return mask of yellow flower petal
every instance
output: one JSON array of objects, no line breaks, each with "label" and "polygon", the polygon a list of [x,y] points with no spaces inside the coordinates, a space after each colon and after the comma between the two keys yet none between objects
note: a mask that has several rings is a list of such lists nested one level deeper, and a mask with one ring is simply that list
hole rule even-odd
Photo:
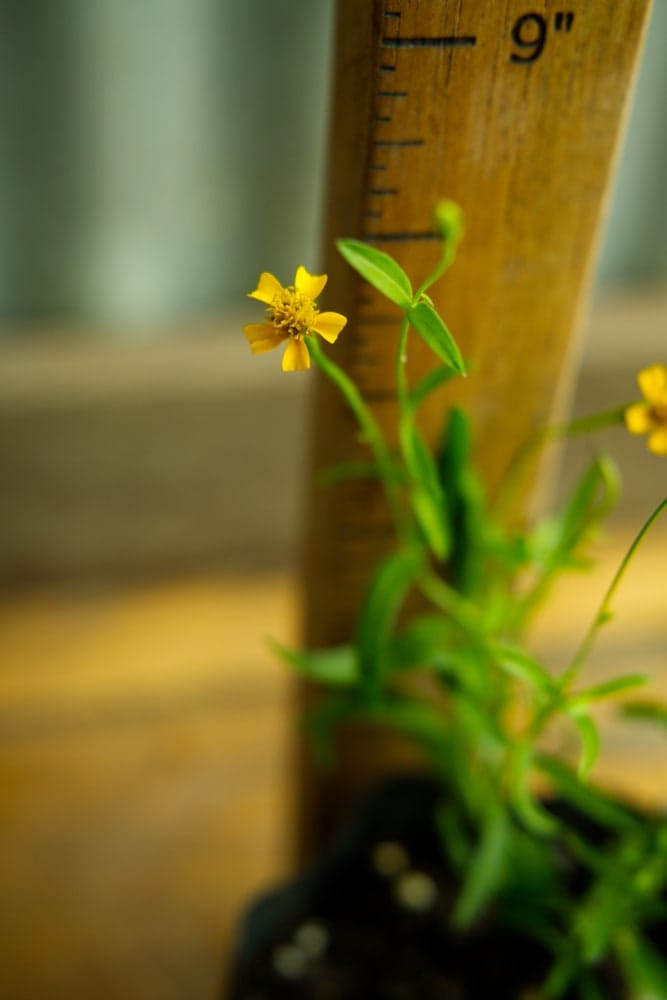
[{"label": "yellow flower petal", "polygon": [[308,299],[314,301],[318,298],[325,286],[327,281],[327,275],[312,275],[302,266],[298,266],[295,277],[295,288]]},{"label": "yellow flower petal", "polygon": [[318,315],[312,329],[330,343],[334,343],[347,322],[347,318],[341,314],[334,312],[323,312]]},{"label": "yellow flower petal", "polygon": [[651,430],[653,426],[649,408],[645,403],[636,403],[626,408],[625,413],[625,421],[628,431],[633,434],[643,434]]},{"label": "yellow flower petal", "polygon": [[305,370],[310,367],[310,356],[307,348],[302,339],[291,338],[286,346],[282,360],[282,371],[292,371]]},{"label": "yellow flower petal", "polygon": [[667,403],[667,368],[661,364],[655,364],[639,372],[637,379],[642,393],[646,400],[653,404],[661,403]]},{"label": "yellow flower petal", "polygon": [[655,430],[649,435],[647,443],[650,451],[657,455],[667,455],[667,426],[661,426]]},{"label": "yellow flower petal", "polygon": [[274,275],[268,272],[262,272],[258,280],[257,288],[247,296],[256,299],[266,304],[270,304],[277,294],[281,292],[283,287]]},{"label": "yellow flower petal", "polygon": [[287,339],[287,335],[277,331],[271,324],[265,323],[263,324],[248,324],[243,327],[243,331],[250,345],[252,353],[257,354],[266,352],[276,348]]}]

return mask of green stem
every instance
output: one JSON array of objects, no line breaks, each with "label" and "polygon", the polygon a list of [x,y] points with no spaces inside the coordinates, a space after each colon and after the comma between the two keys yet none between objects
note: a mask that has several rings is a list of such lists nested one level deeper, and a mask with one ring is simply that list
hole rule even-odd
[{"label": "green stem", "polygon": [[422,283],[418,288],[413,297],[413,303],[417,303],[425,292],[429,288],[441,278],[454,261],[456,249],[451,243],[443,243],[441,258],[436,268]]},{"label": "green stem", "polygon": [[314,336],[309,336],[305,341],[311,357],[321,370],[336,386],[357,419],[364,439],[372,450],[389,505],[398,531],[400,532],[403,519],[402,506],[396,484],[396,472],[390,450],[379,426],[355,384],[344,371],[327,356]]},{"label": "green stem", "polygon": [[408,314],[406,313],[402,319],[398,339],[395,363],[396,375],[396,387],[400,418],[401,420],[411,415],[411,409],[409,405],[406,366],[407,359],[406,355],[409,326]]},{"label": "green stem", "polygon": [[438,575],[428,568],[419,577],[417,581],[417,587],[425,597],[459,627],[466,635],[472,647],[487,656],[489,649],[476,607],[448,584]]},{"label": "green stem", "polygon": [[406,482],[412,485],[412,478],[408,472],[408,464],[406,460],[406,451],[405,436],[412,428],[414,421],[414,411],[410,404],[406,369],[407,361],[407,343],[409,331],[409,321],[407,311],[403,317],[400,326],[395,359],[395,369],[396,391],[398,410],[399,445],[406,475]]},{"label": "green stem", "polygon": [[504,518],[512,511],[518,495],[523,486],[530,463],[546,445],[557,441],[596,431],[623,423],[626,406],[622,406],[596,414],[550,426],[540,427],[523,443],[512,461],[495,506],[497,516]]},{"label": "green stem", "polygon": [[544,443],[560,439],[572,437],[585,433],[596,431],[608,427],[623,424],[627,405],[618,407],[595,414],[543,428],[542,433]]},{"label": "green stem", "polygon": [[588,656],[596,638],[599,630],[609,619],[611,611],[611,602],[630,563],[637,549],[649,530],[667,508],[667,496],[658,505],[642,526],[624,556],[603,598],[597,613],[592,622],[570,665],[565,672],[561,680],[561,686],[563,690],[572,683]]}]

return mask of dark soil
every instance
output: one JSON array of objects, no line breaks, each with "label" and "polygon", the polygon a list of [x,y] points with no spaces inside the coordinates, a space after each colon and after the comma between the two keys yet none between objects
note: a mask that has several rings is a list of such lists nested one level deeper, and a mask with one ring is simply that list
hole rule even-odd
[{"label": "dark soil", "polygon": [[[448,925],[455,889],[451,874],[445,867],[432,816],[439,792],[428,779],[398,779],[377,791],[316,870],[258,902],[249,913],[239,946],[238,959],[225,1000],[424,1000],[535,1000],[552,958],[535,940],[517,932],[490,924],[458,936]],[[601,969],[600,984],[606,1000],[628,1000],[610,969]]]}]

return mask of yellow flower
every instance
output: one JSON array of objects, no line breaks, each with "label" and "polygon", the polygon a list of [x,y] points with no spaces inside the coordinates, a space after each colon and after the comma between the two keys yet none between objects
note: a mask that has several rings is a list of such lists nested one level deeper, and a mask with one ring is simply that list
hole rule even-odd
[{"label": "yellow flower", "polygon": [[632,434],[641,434],[648,433],[648,449],[658,455],[667,455],[667,366],[660,364],[655,364],[641,371],[638,375],[638,383],[645,400],[629,406],[625,412],[625,420],[627,428]]},{"label": "yellow flower", "polygon": [[315,303],[327,281],[327,275],[312,275],[302,266],[298,266],[293,286],[283,287],[271,273],[264,272],[260,275],[257,288],[248,296],[266,304],[268,322],[245,325],[243,329],[253,353],[262,353],[273,349],[286,342],[281,366],[284,371],[304,370],[310,368],[310,356],[303,336],[314,333],[318,334],[330,343],[334,343],[347,321],[346,317],[336,312],[320,312]]}]

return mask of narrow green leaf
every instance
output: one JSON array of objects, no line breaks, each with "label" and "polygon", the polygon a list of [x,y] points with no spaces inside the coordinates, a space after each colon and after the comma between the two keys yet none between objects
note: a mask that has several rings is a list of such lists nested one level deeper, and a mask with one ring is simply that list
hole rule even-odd
[{"label": "narrow green leaf", "polygon": [[401,448],[407,468],[413,479],[427,490],[436,495],[441,494],[441,490],[436,463],[418,428],[410,417],[405,417],[400,421],[399,430]]},{"label": "narrow green leaf", "polygon": [[439,461],[442,481],[445,485],[453,480],[457,484],[463,472],[469,468],[471,463],[473,440],[473,433],[470,419],[467,413],[459,406],[453,406],[449,412],[447,419],[445,432],[439,453]]},{"label": "narrow green leaf", "polygon": [[552,696],[558,693],[558,685],[549,672],[523,650],[506,645],[500,644],[493,649],[497,659],[498,666],[505,672],[514,677],[523,681],[533,688],[547,695]]},{"label": "narrow green leaf", "polygon": [[425,301],[421,300],[409,310],[408,317],[411,324],[435,354],[444,362],[448,364],[459,374],[465,374],[465,366],[460,351],[456,342],[439,315],[431,304]]},{"label": "narrow green leaf", "polygon": [[284,646],[274,640],[270,640],[271,647],[277,655],[300,674],[320,683],[336,687],[347,687],[355,685],[359,680],[359,667],[355,650],[348,645],[307,652],[294,650]]},{"label": "narrow green leaf", "polygon": [[386,667],[387,646],[399,609],[422,567],[422,551],[416,549],[401,549],[385,558],[379,565],[368,589],[360,612],[355,641],[358,653],[362,681],[366,682],[369,692],[375,691],[378,682]]},{"label": "narrow green leaf", "polygon": [[438,501],[430,492],[420,488],[410,491],[410,500],[415,518],[430,549],[438,560],[444,561],[449,553],[450,545],[450,540],[443,515],[444,497]]},{"label": "narrow green leaf", "polygon": [[632,996],[642,1000],[659,1000],[667,996],[667,961],[663,955],[659,954],[651,944],[634,932],[627,931],[616,936],[616,950],[632,991]]},{"label": "narrow green leaf", "polygon": [[462,929],[470,926],[501,886],[505,872],[505,864],[510,830],[507,816],[500,812],[485,827],[473,861],[468,869],[462,889],[453,911],[453,922],[455,926]]},{"label": "narrow green leaf", "polygon": [[410,305],[412,300],[412,288],[408,277],[400,265],[388,254],[360,241],[352,239],[338,239],[336,243],[337,248],[346,261],[369,283],[391,301],[406,310]]},{"label": "narrow green leaf", "polygon": [[594,973],[587,969],[580,970],[577,984],[581,1000],[606,1000],[607,995],[603,988],[595,977]]},{"label": "narrow green leaf", "polygon": [[400,671],[418,667],[439,665],[447,660],[448,648],[452,641],[453,625],[443,617],[432,615],[423,615],[412,619],[405,627],[392,636],[387,651],[389,671]]},{"label": "narrow green leaf", "polygon": [[499,754],[507,748],[507,735],[503,729],[495,708],[488,705],[478,691],[471,691],[471,685],[461,683],[456,691],[451,692],[452,713],[455,717],[457,726],[466,731],[469,744],[477,747],[480,758],[496,759]]},{"label": "narrow green leaf", "polygon": [[439,560],[444,560],[449,553],[450,541],[445,514],[445,497],[440,485],[437,467],[433,458],[417,427],[409,415],[404,415],[399,428],[401,449],[407,469],[413,481],[410,490],[410,501],[416,519],[429,547]]},{"label": "narrow green leaf", "polygon": [[561,519],[561,546],[564,551],[571,551],[582,537],[591,527],[600,522],[613,507],[619,495],[619,475],[616,466],[609,458],[597,456],[580,480],[570,498]]},{"label": "narrow green leaf", "polygon": [[605,796],[600,792],[583,783],[566,765],[547,755],[539,755],[536,759],[536,763],[540,770],[553,780],[562,795],[577,808],[594,820],[611,829],[626,832],[636,829],[639,822],[629,809],[625,808],[617,802]]},{"label": "narrow green leaf", "polygon": [[543,988],[544,996],[550,1000],[559,1000],[565,995],[568,988],[580,978],[580,960],[575,947],[568,941],[563,949],[556,955],[556,959],[549,970],[548,976]]},{"label": "narrow green leaf", "polygon": [[622,711],[628,718],[651,722],[667,728],[667,704],[663,704],[656,702],[641,701],[634,702],[625,703],[622,707]]},{"label": "narrow green leaf", "polygon": [[[316,482],[318,486],[327,486],[351,479],[360,478],[366,479],[371,478],[379,478],[380,474],[377,463],[370,461],[351,461],[342,462],[323,470],[318,473]],[[394,481],[399,482],[399,477],[397,473]]]},{"label": "narrow green leaf", "polygon": [[443,753],[443,749],[449,746],[451,739],[447,729],[446,721],[438,710],[429,703],[403,696],[395,701],[382,703],[369,709],[368,717],[382,724],[391,726],[407,734],[429,751],[435,751],[437,756]]},{"label": "narrow green leaf", "polygon": [[599,755],[600,741],[599,733],[593,720],[587,714],[571,713],[571,717],[578,730],[582,745],[582,750],[577,771],[578,775],[582,780],[587,778]]},{"label": "narrow green leaf", "polygon": [[466,827],[462,813],[452,802],[443,799],[437,803],[435,813],[435,819],[440,839],[450,861],[458,872],[465,870],[470,854],[471,847],[470,832]]},{"label": "narrow green leaf", "polygon": [[333,737],[338,724],[345,720],[358,718],[362,714],[360,700],[356,692],[336,692],[318,700],[317,707],[307,713],[303,719],[303,726],[311,740],[315,756],[319,765],[329,770],[335,766],[337,748]]},{"label": "narrow green leaf", "polygon": [[[444,435],[437,457],[439,479],[447,501],[446,511],[451,539],[451,551],[448,557],[448,571],[452,583],[460,592],[477,600],[481,598],[485,601],[491,596],[488,587],[488,562],[491,533],[497,534],[486,508],[484,489],[473,464],[473,434],[469,418],[461,408],[455,406],[449,412]],[[496,550],[491,557],[495,560],[499,554]]]},{"label": "narrow green leaf", "polygon": [[417,384],[411,391],[409,395],[410,406],[414,412],[431,393],[455,377],[457,373],[449,363],[445,365],[439,365],[429,371]]},{"label": "narrow green leaf", "polygon": [[397,673],[422,668],[434,671],[446,681],[453,680],[456,690],[465,690],[474,699],[483,699],[487,692],[487,676],[485,671],[481,671],[477,659],[461,636],[461,631],[457,624],[448,618],[432,615],[423,615],[412,619],[408,625],[392,636],[387,648],[387,673]]},{"label": "narrow green leaf", "polygon": [[532,780],[534,772],[534,750],[528,743],[516,743],[511,752],[507,774],[512,806],[527,830],[541,837],[552,835],[558,828],[558,822],[539,802],[535,797],[532,790]]},{"label": "narrow green leaf", "polygon": [[570,711],[586,707],[595,702],[620,695],[627,691],[646,684],[649,678],[644,675],[625,675],[573,694],[568,699],[567,706]]}]

